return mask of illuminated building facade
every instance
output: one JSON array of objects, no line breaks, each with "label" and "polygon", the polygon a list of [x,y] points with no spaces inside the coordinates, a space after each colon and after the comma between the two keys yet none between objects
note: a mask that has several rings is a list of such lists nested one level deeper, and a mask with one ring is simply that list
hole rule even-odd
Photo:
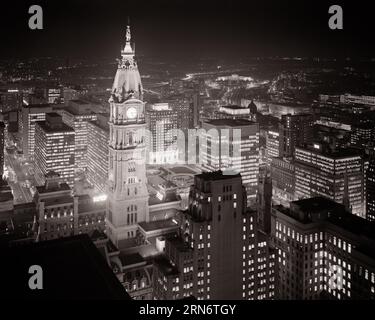
[{"label": "illuminated building facade", "polygon": [[106,114],[97,114],[97,121],[91,121],[87,123],[87,129],[88,133],[87,142],[87,169],[86,176],[90,184],[94,186],[96,193],[106,193],[106,185],[108,177],[108,152],[109,130],[108,120],[110,115]]},{"label": "illuminated building facade", "polygon": [[60,110],[59,112],[62,116],[63,122],[75,130],[75,164],[77,172],[81,172],[86,170],[87,166],[88,127],[88,122],[92,121],[97,119],[97,114],[89,109],[89,103],[79,100],[72,100],[69,107]]},{"label": "illuminated building facade", "polygon": [[167,238],[165,245],[165,254],[156,259],[154,265],[154,299],[178,299],[193,296],[199,300],[214,299],[273,299],[275,292],[275,251],[270,248],[267,235],[257,230],[257,224],[256,211],[246,210],[246,194],[240,175],[223,175],[221,171],[200,174],[195,176],[195,186],[190,195],[188,211],[183,215],[180,232],[178,236]]},{"label": "illuminated building facade", "polygon": [[124,48],[121,52],[122,57],[119,61],[109,101],[110,109],[109,128],[110,126],[109,143],[108,201],[107,216],[107,235],[117,247],[134,246],[138,222],[149,221],[147,183],[145,163],[146,155],[146,142],[145,132],[146,128],[145,115],[145,105],[143,101],[143,89],[140,76],[131,43],[130,27],[128,26],[126,32],[126,43]]},{"label": "illuminated building facade", "polygon": [[34,155],[35,139],[35,128],[36,122],[40,121],[44,121],[46,118],[46,113],[53,112],[52,106],[48,104],[42,105],[24,105],[20,113],[19,120],[19,132],[21,140],[22,147],[23,153],[26,158],[33,159]]},{"label": "illuminated building facade", "polygon": [[167,103],[159,103],[151,106],[146,112],[146,117],[147,129],[149,130],[149,134],[147,138],[147,155],[149,164],[175,164],[178,159],[177,136],[176,130],[177,130],[178,115],[177,111],[171,109]]},{"label": "illuminated building facade", "polygon": [[218,111],[214,114],[214,118],[217,119],[234,119],[232,120],[239,119],[245,119],[250,120],[251,116],[250,111],[250,109],[235,105],[228,105],[226,106],[221,106]]},{"label": "illuminated building facade", "polygon": [[58,173],[51,171],[46,174],[45,186],[38,186],[35,198],[35,202],[39,227],[38,230],[38,239],[43,241],[85,233],[90,235],[95,231],[103,232],[105,228],[106,202],[102,199],[91,198],[87,195],[81,196],[73,196],[72,190],[68,184],[62,179]]},{"label": "illuminated building facade", "polygon": [[45,185],[36,187],[37,189],[35,196],[35,200],[38,220],[39,224],[38,237],[41,240],[48,240],[71,236],[74,234],[74,198],[70,186],[61,179],[58,173],[51,171],[45,175]]},{"label": "illuminated building facade", "polygon": [[165,100],[171,108],[176,111],[178,115],[177,120],[177,128],[185,131],[190,128],[193,128],[193,119],[192,121],[193,116],[190,109],[190,100],[186,97],[183,95],[179,96],[175,96]]},{"label": "illuminated building facade", "polygon": [[295,194],[295,166],[293,160],[285,158],[272,158],[271,165],[271,172],[273,201],[279,204],[283,204],[284,206],[288,206],[288,203],[291,201],[297,200]]},{"label": "illuminated building facade", "polygon": [[270,164],[272,160],[272,158],[277,157],[279,157],[279,132],[278,132],[274,130],[268,130],[266,134],[266,150],[267,162]]},{"label": "illuminated building facade", "polygon": [[0,178],[1,180],[4,172],[4,151],[5,133],[5,126],[4,122],[0,122]]},{"label": "illuminated building facade", "polygon": [[217,119],[204,122],[202,127],[203,131],[203,141],[200,147],[200,157],[202,160],[202,167],[204,171],[230,170],[240,173],[244,184],[246,188],[248,203],[255,202],[258,187],[259,165],[259,124],[243,119],[229,120],[231,119]]},{"label": "illuminated building facade", "polygon": [[[344,203],[346,197],[348,197],[349,206],[353,214],[365,217],[364,206],[364,182],[363,161],[361,156],[354,151],[348,149],[331,152],[323,149],[321,145],[315,144],[313,146],[304,148],[296,148],[295,157],[295,175],[296,179],[295,186],[295,191],[297,198],[301,199],[320,195],[331,199],[339,203]],[[344,194],[346,189],[348,194]]]},{"label": "illuminated building facade", "polygon": [[375,248],[374,225],[363,219],[347,212],[344,206],[326,198],[317,197],[292,202],[289,209],[278,205],[272,208],[272,233],[275,238],[275,243],[278,253],[278,263],[279,299],[304,299],[375,299],[375,257],[373,253]]},{"label": "illuminated building facade", "polygon": [[375,159],[373,158],[372,158],[369,163],[368,170],[367,168],[366,183],[366,206],[367,212],[366,216],[367,220],[374,221],[375,221]]},{"label": "illuminated building facade", "polygon": [[313,116],[310,114],[289,114],[281,116],[281,121],[279,125],[279,157],[290,157],[294,156],[296,146],[302,146],[305,144],[311,143],[313,138]]},{"label": "illuminated building facade", "polygon": [[42,181],[49,171],[57,172],[72,188],[74,186],[75,170],[75,147],[74,143],[75,135],[74,129],[68,126],[62,121],[62,117],[56,113],[48,113],[46,116],[46,121],[38,121],[35,128],[35,172]]},{"label": "illuminated building facade", "polygon": [[372,125],[366,124],[368,125],[362,124],[364,125],[352,125],[351,128],[351,142],[350,140],[351,145],[360,147],[364,147],[368,145],[369,143],[374,141],[375,136],[374,135],[374,129]]}]

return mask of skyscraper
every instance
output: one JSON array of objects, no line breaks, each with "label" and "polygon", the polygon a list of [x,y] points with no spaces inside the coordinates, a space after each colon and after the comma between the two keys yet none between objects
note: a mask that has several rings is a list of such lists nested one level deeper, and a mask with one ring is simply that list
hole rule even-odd
[{"label": "skyscraper", "polygon": [[34,155],[35,137],[35,125],[37,121],[44,121],[46,118],[46,113],[53,111],[52,106],[48,104],[41,105],[24,105],[20,113],[19,122],[19,132],[21,140],[22,148],[24,156],[27,158],[33,159]]},{"label": "skyscraper", "polygon": [[277,157],[279,157],[280,147],[279,149],[280,141],[280,136],[278,131],[274,130],[268,130],[266,133],[266,152],[267,162],[270,164],[272,162],[272,158]]},{"label": "skyscraper", "polygon": [[296,196],[300,199],[321,195],[331,199],[341,204],[348,199],[348,204],[354,214],[365,217],[364,208],[364,182],[363,161],[360,155],[355,151],[349,149],[345,149],[332,152],[328,150],[324,150],[318,143],[306,148],[301,148],[297,147],[295,153],[295,170],[296,180],[295,184]]},{"label": "skyscraper", "polygon": [[232,170],[241,174],[243,182],[246,188],[248,202],[255,201],[257,192],[259,169],[259,124],[243,119],[229,120],[231,119],[218,119],[204,122],[202,127],[204,136],[202,144],[200,148],[203,170],[209,171],[226,170]]},{"label": "skyscraper", "polygon": [[89,103],[81,100],[72,100],[67,108],[62,109],[58,112],[62,115],[63,122],[74,129],[75,133],[75,164],[77,172],[83,172],[87,167],[87,156],[88,134],[88,129],[87,127],[88,121],[96,120],[97,114],[92,111]]},{"label": "skyscraper", "polygon": [[97,114],[97,121],[89,121],[87,124],[88,137],[87,138],[87,171],[86,176],[90,184],[94,186],[95,192],[102,193],[106,192],[106,185],[108,177],[108,152],[109,130],[108,120],[109,118],[109,114]]},{"label": "skyscraper", "polygon": [[246,208],[246,194],[240,175],[224,175],[221,171],[203,173],[195,176],[195,182],[189,198],[189,209],[183,216],[179,235],[166,239],[165,254],[156,259],[154,269],[154,299],[177,299],[193,295],[198,299],[274,299],[275,287],[275,252],[269,245],[268,237],[257,229],[257,223],[256,212]]},{"label": "skyscraper", "polygon": [[46,121],[40,121],[36,123],[35,130],[35,164],[35,172],[39,179],[44,181],[45,175],[50,171],[57,172],[72,188],[74,185],[75,157],[75,152],[74,141],[75,133],[73,129],[62,122],[62,117],[56,113],[47,113],[46,117]]},{"label": "skyscraper", "polygon": [[374,140],[375,136],[374,135],[374,128],[372,125],[368,124],[354,124],[356,125],[352,125],[351,130],[351,142],[350,140],[351,145],[360,147],[364,147]]},{"label": "skyscraper", "polygon": [[279,299],[370,299],[375,297],[375,265],[373,252],[375,248],[374,225],[363,219],[347,212],[344,206],[324,197],[317,197],[291,202],[290,208],[275,206],[272,210],[272,233],[275,238],[275,242],[278,254]]},{"label": "skyscraper", "polygon": [[110,129],[109,140],[109,162],[108,187],[107,230],[107,234],[114,244],[120,247],[134,245],[137,227],[137,222],[149,221],[148,202],[148,196],[145,162],[146,156],[145,133],[146,126],[145,117],[145,105],[143,101],[143,89],[134,51],[131,44],[130,26],[127,26],[125,47],[121,52],[121,58],[118,62],[118,67],[115,77],[109,102],[110,106],[110,112],[109,125]]},{"label": "skyscraper", "polygon": [[178,159],[177,136],[177,125],[178,115],[177,111],[171,109],[167,103],[159,103],[151,106],[146,112],[146,118],[147,128],[149,131],[149,135],[147,138],[147,154],[148,158],[147,162],[151,164],[172,164],[176,163]]},{"label": "skyscraper", "polygon": [[5,126],[4,122],[0,122],[0,180],[2,180],[2,178],[4,171],[4,150],[5,130]]},{"label": "skyscraper", "polygon": [[374,221],[375,221],[375,159],[373,158],[369,161],[369,166],[367,171],[366,182],[366,207],[367,211],[366,216],[367,220]]},{"label": "skyscraper", "polygon": [[281,121],[279,127],[279,157],[290,157],[294,156],[296,146],[303,146],[304,144],[311,143],[313,138],[313,116],[310,114],[288,114],[282,116]]}]

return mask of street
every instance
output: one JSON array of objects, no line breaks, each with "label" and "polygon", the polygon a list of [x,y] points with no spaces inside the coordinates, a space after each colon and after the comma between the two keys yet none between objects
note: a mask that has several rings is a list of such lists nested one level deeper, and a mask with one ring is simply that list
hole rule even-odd
[{"label": "street", "polygon": [[4,152],[4,159],[6,168],[8,172],[10,172],[8,179],[9,185],[13,191],[14,201],[15,204],[19,204],[24,203],[31,202],[33,197],[29,187],[37,185],[34,177],[31,173],[32,164],[24,161],[14,153]]}]

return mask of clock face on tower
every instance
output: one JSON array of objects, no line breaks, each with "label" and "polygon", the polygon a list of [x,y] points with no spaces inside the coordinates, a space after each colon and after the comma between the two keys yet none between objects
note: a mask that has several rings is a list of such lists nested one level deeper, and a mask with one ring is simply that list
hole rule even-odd
[{"label": "clock face on tower", "polygon": [[128,107],[126,114],[129,119],[133,119],[136,118],[137,114],[137,112],[136,108],[132,107],[130,107],[129,109]]}]

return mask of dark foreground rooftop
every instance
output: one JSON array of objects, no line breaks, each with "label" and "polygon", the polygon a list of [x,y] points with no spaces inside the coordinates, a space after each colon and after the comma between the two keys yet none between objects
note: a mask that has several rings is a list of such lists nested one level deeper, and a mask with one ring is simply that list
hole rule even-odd
[{"label": "dark foreground rooftop", "polygon": [[[26,245],[21,247],[15,247],[4,250],[0,253],[1,258],[0,271],[2,275],[6,275],[2,280],[3,297],[14,299],[131,299],[95,246],[86,234],[72,237]],[[32,275],[28,273],[31,265],[38,265],[42,267],[43,273],[43,289],[31,290],[28,285],[29,280]]]}]

